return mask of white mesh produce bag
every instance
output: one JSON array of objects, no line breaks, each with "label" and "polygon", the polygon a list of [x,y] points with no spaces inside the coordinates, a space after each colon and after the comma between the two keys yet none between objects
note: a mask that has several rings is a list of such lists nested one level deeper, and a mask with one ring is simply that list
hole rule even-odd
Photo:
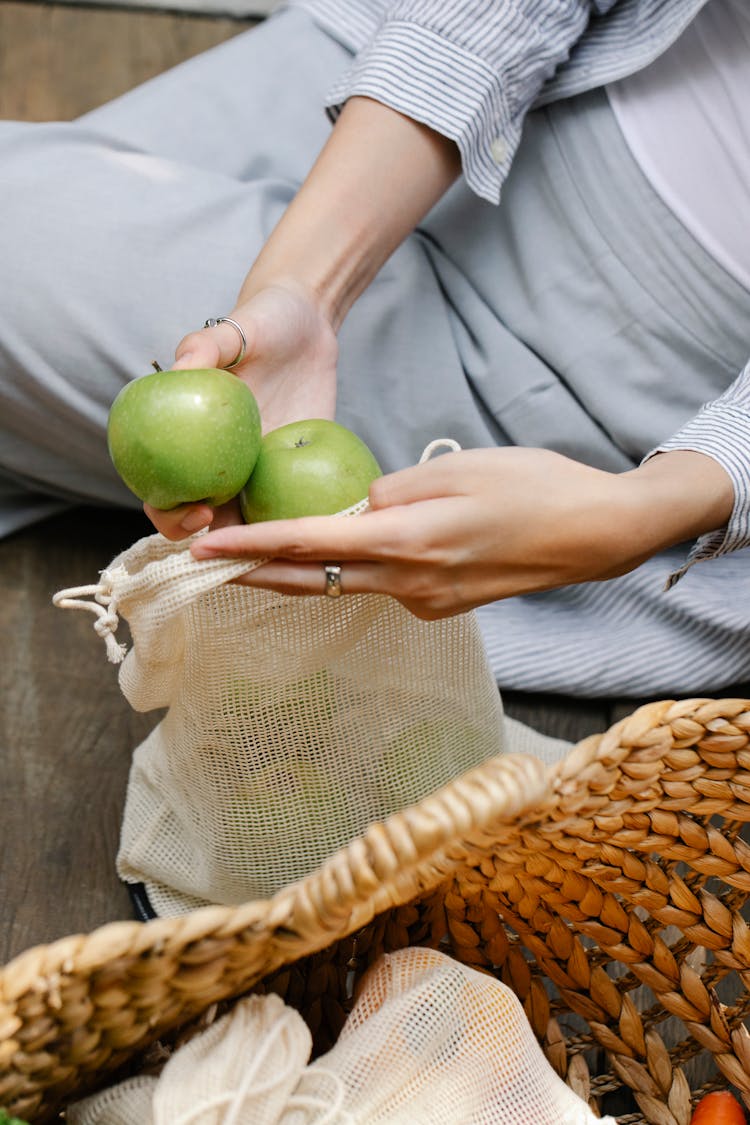
[{"label": "white mesh produce bag", "polygon": [[[515,993],[489,974],[473,969],[436,950],[414,947],[381,956],[361,981],[358,999],[333,1049],[309,1067],[295,1091],[298,1097],[318,1071],[336,1076],[344,1086],[340,1115],[331,1120],[368,1125],[588,1125],[598,1120],[587,1104],[564,1083],[545,1058]],[[287,1125],[310,1125],[323,1119],[289,1108],[281,1120]],[[612,1118],[605,1118],[606,1125],[617,1125]]]},{"label": "white mesh produce bag", "polygon": [[276,995],[252,996],[238,1002],[232,1011],[175,1052],[165,1065],[160,1076],[138,1076],[68,1107],[66,1114],[67,1125],[270,1125],[279,1121],[309,1059],[312,1043],[310,1033],[302,1018]]},{"label": "white mesh produce bag", "polygon": [[95,586],[56,594],[57,605],[84,605],[97,611],[96,625],[115,661],[124,656],[114,636],[120,616],[128,621],[133,643],[120,668],[121,689],[136,711],[166,708],[166,715],[135,753],[130,775],[118,860],[119,875],[126,881],[145,884],[157,913],[172,914],[207,903],[234,904],[270,895],[307,874],[372,823],[417,800],[503,749],[503,712],[473,613],[434,622],[423,622],[386,596],[290,597],[228,583],[253,564],[228,560],[195,561],[186,542],[172,543],[155,534],[136,543],[113,561]]},{"label": "white mesh produce bag", "polygon": [[[599,1118],[555,1073],[539,1047],[516,994],[493,977],[463,965],[436,950],[409,948],[380,958],[362,980],[359,997],[335,1047],[313,1064],[307,1066],[312,1040],[301,1018],[274,995],[241,1000],[230,1013],[176,1052],[158,1077],[135,1078],[68,1108],[69,1125],[340,1125],[592,1125]],[[610,1117],[602,1125],[617,1125]]]}]

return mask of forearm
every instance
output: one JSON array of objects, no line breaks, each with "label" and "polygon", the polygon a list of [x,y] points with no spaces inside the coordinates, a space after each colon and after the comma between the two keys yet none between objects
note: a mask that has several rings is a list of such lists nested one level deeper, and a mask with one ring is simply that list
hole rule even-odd
[{"label": "forearm", "polygon": [[374,277],[382,265],[456,179],[460,171],[460,158],[455,144],[434,131],[369,98],[355,97],[347,103],[311,172],[269,238],[244,283],[238,302],[248,299],[265,286],[281,282],[297,284],[311,294],[334,328],[338,328],[352,304]]}]

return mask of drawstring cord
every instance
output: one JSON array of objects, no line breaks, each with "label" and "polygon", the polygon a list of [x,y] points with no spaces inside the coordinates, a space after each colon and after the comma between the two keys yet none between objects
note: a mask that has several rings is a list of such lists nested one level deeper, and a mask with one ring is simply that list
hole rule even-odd
[{"label": "drawstring cord", "polygon": [[425,448],[419,460],[419,464],[422,464],[429,460],[436,451],[441,448],[449,449],[454,452],[460,452],[462,448],[458,442],[450,438],[438,438],[430,442]]},{"label": "drawstring cord", "polygon": [[128,646],[117,642],[114,635],[119,624],[116,600],[113,593],[113,577],[111,572],[102,571],[100,583],[64,589],[53,595],[52,602],[57,608],[86,610],[95,614],[94,630],[104,640],[109,661],[114,664],[122,663]]}]

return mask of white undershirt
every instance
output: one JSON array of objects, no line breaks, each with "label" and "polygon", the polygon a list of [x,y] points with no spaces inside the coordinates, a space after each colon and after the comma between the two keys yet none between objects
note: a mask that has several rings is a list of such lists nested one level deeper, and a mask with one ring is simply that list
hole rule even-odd
[{"label": "white undershirt", "polygon": [[675,44],[646,69],[607,87],[608,97],[630,150],[655,190],[682,223],[725,270],[750,290],[750,0],[709,0]]}]

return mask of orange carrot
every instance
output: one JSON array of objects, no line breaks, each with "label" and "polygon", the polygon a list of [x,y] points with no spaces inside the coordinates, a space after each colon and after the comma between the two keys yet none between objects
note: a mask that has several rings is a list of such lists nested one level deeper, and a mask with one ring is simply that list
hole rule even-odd
[{"label": "orange carrot", "polygon": [[691,1118],[690,1125],[746,1125],[746,1116],[737,1099],[728,1091],[711,1092],[704,1096],[697,1105]]}]

